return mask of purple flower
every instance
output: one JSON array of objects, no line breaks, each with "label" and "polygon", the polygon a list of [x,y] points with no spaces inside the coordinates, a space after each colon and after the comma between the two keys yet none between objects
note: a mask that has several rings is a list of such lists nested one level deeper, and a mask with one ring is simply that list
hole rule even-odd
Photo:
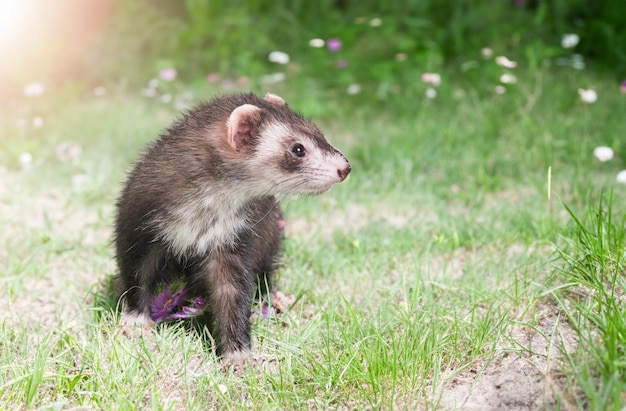
[{"label": "purple flower", "polygon": [[216,83],[219,81],[220,77],[218,73],[211,73],[206,76],[206,81],[209,83]]},{"label": "purple flower", "polygon": [[186,319],[195,317],[202,314],[206,308],[206,305],[202,297],[198,297],[193,300],[192,306],[186,306],[182,307],[182,310],[178,312],[171,315],[170,318],[175,319]]},{"label": "purple flower", "polygon": [[622,81],[620,85],[620,89],[621,93],[626,93],[626,80],[625,80],[623,81]]},{"label": "purple flower", "polygon": [[336,52],[342,49],[342,45],[341,41],[337,38],[331,38],[327,40],[327,47],[330,52]]},{"label": "purple flower", "polygon": [[267,319],[270,317],[271,309],[267,303],[264,303],[261,309],[261,316],[266,319]]},{"label": "purple flower", "polygon": [[172,81],[176,78],[177,74],[177,70],[174,68],[167,68],[162,70],[161,70],[159,74],[160,79],[161,79],[165,81]]},{"label": "purple flower", "polygon": [[188,290],[183,287],[173,294],[168,285],[164,283],[163,292],[154,298],[150,308],[150,315],[153,321],[157,323],[175,318],[172,315],[179,311],[180,307],[184,307],[191,297]]}]

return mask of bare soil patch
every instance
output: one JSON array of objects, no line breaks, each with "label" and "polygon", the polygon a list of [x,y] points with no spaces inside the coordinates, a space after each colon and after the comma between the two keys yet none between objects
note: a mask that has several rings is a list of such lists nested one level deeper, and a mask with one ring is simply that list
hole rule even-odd
[{"label": "bare soil patch", "polygon": [[575,333],[560,314],[558,308],[553,305],[545,305],[539,308],[538,318],[535,325],[515,325],[510,331],[511,347],[502,347],[494,357],[482,364],[477,364],[455,376],[444,385],[441,391],[439,404],[443,409],[466,410],[542,410],[556,405],[559,400],[563,408],[569,409],[566,399],[561,396],[566,380],[561,368],[564,352],[571,353],[576,346]]}]

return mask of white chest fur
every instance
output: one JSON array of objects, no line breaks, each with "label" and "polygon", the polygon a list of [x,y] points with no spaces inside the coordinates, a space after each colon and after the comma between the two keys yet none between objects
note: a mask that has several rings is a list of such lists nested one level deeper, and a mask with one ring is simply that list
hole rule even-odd
[{"label": "white chest fur", "polygon": [[161,234],[160,239],[166,242],[174,253],[178,255],[183,255],[193,252],[204,255],[207,251],[226,245],[232,245],[236,239],[236,235],[248,222],[248,216],[240,201],[233,201],[232,197],[212,194],[188,201],[184,201],[175,208],[169,211],[169,218],[161,219],[156,222]]}]

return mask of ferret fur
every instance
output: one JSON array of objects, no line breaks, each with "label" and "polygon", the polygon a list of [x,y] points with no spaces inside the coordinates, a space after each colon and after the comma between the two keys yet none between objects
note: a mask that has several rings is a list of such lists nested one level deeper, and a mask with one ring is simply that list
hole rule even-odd
[{"label": "ferret fur", "polygon": [[128,324],[151,324],[150,307],[155,296],[161,292],[163,286],[181,278],[195,296],[202,296],[207,304],[220,355],[232,358],[246,357],[250,349],[250,309],[257,287],[264,291],[272,288],[271,277],[276,267],[281,240],[281,213],[278,198],[320,194],[346,178],[351,169],[348,160],[328,142],[317,127],[290,109],[280,97],[270,94],[260,98],[252,94],[236,94],[219,97],[188,112],[148,147],[130,172],[118,201],[115,225],[115,244],[121,292],[125,299],[123,321]]}]

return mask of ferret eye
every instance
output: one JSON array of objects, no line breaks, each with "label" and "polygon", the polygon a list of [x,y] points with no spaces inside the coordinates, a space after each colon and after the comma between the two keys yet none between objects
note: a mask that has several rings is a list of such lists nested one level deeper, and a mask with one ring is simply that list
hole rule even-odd
[{"label": "ferret eye", "polygon": [[296,156],[296,157],[300,157],[300,158],[305,156],[305,149],[303,145],[299,143],[294,143],[290,148],[290,152]]}]

